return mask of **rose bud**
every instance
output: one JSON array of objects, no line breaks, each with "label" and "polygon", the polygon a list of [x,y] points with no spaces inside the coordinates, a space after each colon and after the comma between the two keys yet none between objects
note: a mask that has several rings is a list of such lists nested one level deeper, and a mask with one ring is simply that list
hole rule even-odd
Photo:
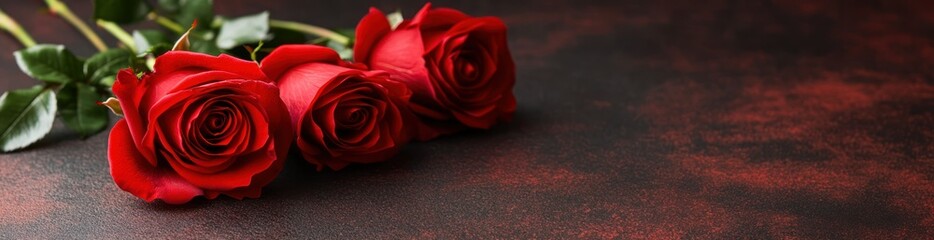
[{"label": "rose bud", "polygon": [[157,58],[153,72],[144,74],[141,79],[128,69],[118,73],[113,89],[125,117],[116,123],[110,134],[108,154],[113,179],[120,188],[148,202],[158,199],[171,204],[184,203],[199,195],[211,199],[223,194],[237,199],[258,197],[262,187],[270,182],[280,172],[294,136],[289,124],[289,115],[276,87],[260,70],[256,63],[224,55],[217,57],[193,52],[171,51]]},{"label": "rose bud", "polygon": [[456,10],[443,8],[432,9],[428,3],[410,20],[404,21],[393,30],[384,13],[374,8],[360,21],[356,29],[356,38],[354,46],[354,58],[356,62],[363,63],[375,70],[388,71],[393,79],[405,83],[413,92],[410,109],[420,118],[418,140],[426,140],[457,131],[465,127],[487,129],[499,121],[510,120],[516,108],[516,101],[512,91],[515,80],[515,68],[507,46],[506,27],[502,21],[494,17],[472,17]]},{"label": "rose bud", "polygon": [[337,171],[351,163],[372,163],[386,160],[399,152],[400,148],[412,138],[414,128],[410,127],[415,118],[406,105],[412,93],[404,84],[390,80],[386,72],[376,71],[367,71],[342,61],[337,53],[328,48],[310,45],[287,45],[276,48],[262,61],[261,68],[280,88],[280,96],[285,103],[291,115],[291,122],[297,137],[296,144],[306,160],[317,165],[319,171],[325,166]]}]

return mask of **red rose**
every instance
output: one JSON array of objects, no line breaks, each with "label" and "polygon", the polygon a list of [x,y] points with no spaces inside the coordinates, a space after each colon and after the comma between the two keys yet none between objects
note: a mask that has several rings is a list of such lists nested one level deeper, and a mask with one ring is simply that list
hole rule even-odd
[{"label": "red rose", "polygon": [[289,110],[297,138],[296,143],[306,160],[317,165],[319,170],[325,165],[335,170],[341,169],[351,163],[369,163],[383,161],[396,154],[402,146],[411,140],[413,128],[410,127],[414,117],[406,105],[412,93],[402,84],[388,79],[386,72],[362,70],[344,63],[336,52],[327,48],[309,45],[288,45],[279,47],[272,52],[263,60],[261,68],[270,78],[275,80],[281,91],[280,96]]},{"label": "red rose", "polygon": [[120,101],[124,116],[111,131],[108,153],[113,179],[120,188],[149,202],[160,199],[167,203],[180,204],[202,195],[211,199],[223,194],[239,199],[259,196],[261,188],[272,180],[281,169],[293,137],[287,110],[280,99],[277,87],[268,80],[255,63],[224,55],[217,57],[192,52],[172,51],[158,57],[152,73],[145,74],[140,80],[129,70],[120,71],[112,90]]},{"label": "red rose", "polygon": [[413,19],[403,22],[393,31],[384,14],[374,8],[360,22],[356,29],[356,41],[354,47],[354,60],[369,65],[372,69],[388,71],[393,79],[403,82],[413,91],[411,108],[421,119],[418,139],[425,140],[456,131],[464,126],[486,129],[501,120],[510,120],[517,104],[512,92],[515,80],[514,65],[507,46],[506,27],[497,17],[471,17],[456,10],[443,8],[432,9],[427,4]]}]

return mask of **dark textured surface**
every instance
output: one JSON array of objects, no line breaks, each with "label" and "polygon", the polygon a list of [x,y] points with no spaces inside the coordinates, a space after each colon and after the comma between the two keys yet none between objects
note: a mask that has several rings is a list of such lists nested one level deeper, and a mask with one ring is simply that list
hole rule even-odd
[{"label": "dark textured surface", "polygon": [[[471,132],[409,147],[392,162],[352,167],[343,171],[315,173],[309,165],[293,160],[279,179],[267,188],[262,198],[240,201],[224,198],[178,206],[145,203],[118,189],[110,180],[106,158],[106,133],[81,141],[59,125],[47,139],[26,150],[0,156],[0,238],[123,238],[129,236],[167,238],[297,237],[320,238],[680,238],[786,238],[927,238],[934,234],[934,22],[933,5],[919,1],[846,1],[815,3],[811,1],[605,1],[437,1],[435,5],[459,8],[471,14],[501,16],[510,28],[510,43],[519,69],[515,91],[520,105],[515,122],[487,131]],[[269,9],[275,18],[306,21],[330,27],[353,26],[370,5],[414,13],[422,2],[404,1],[304,3],[217,0],[219,14],[238,15]],[[93,50],[75,30],[41,10],[41,1],[3,1],[0,6],[24,24],[40,42],[64,43],[86,57]],[[18,71],[10,54],[19,46],[6,36],[0,38],[0,90],[31,85],[32,81]],[[81,16],[90,16],[89,1],[68,1]]]}]

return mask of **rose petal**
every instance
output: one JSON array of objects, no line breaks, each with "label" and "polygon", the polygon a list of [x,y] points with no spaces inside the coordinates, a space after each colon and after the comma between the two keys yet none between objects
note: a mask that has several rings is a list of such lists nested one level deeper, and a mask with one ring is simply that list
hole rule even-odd
[{"label": "rose petal", "polygon": [[[401,104],[404,108],[413,93],[401,82],[389,80],[389,73],[382,71],[362,71],[358,68],[352,68],[338,60],[324,59],[302,56],[317,54],[312,51],[325,51],[318,48],[293,48],[296,51],[309,51],[309,54],[286,53],[284,49],[277,49],[265,60],[261,67],[269,76],[273,76],[281,90],[280,96],[288,107],[298,135],[296,144],[307,161],[317,165],[319,170],[326,166],[333,169],[343,168],[349,163],[347,159],[356,162],[371,162],[387,160],[401,146],[402,141],[408,141],[412,127],[407,123],[402,123],[403,119],[414,120],[407,107],[405,113],[410,115],[405,118],[398,116],[403,113],[396,104]],[[331,50],[326,50],[330,56],[335,56]],[[418,31],[410,31],[417,35]]]},{"label": "rose petal", "polygon": [[430,9],[430,4],[426,4],[416,16],[415,19],[422,19],[419,21],[413,20],[413,25],[417,25],[422,34],[423,40],[423,46],[426,51],[429,51],[435,48],[440,42],[446,31],[456,24],[470,18],[469,16],[457,10],[445,8]]},{"label": "rose petal", "polygon": [[111,131],[109,142],[108,154],[111,170],[111,174],[116,184],[122,189],[148,202],[160,199],[169,204],[180,204],[185,203],[197,196],[203,195],[203,191],[197,187],[187,182],[169,169],[160,169],[148,164],[142,156],[132,144],[133,141],[126,120],[120,119]]},{"label": "rose petal", "polygon": [[305,112],[307,111],[320,93],[325,91],[330,83],[332,78],[345,69],[331,65],[319,63],[309,63],[291,67],[292,70],[281,75],[277,79],[281,98],[288,108],[290,113],[293,126],[297,126]]},{"label": "rose petal", "polygon": [[407,29],[405,30],[396,30],[384,37],[375,47],[367,63],[375,70],[383,70],[389,72],[392,79],[405,83],[413,92],[427,96],[433,96],[434,94],[423,57],[425,52],[421,42],[421,33],[416,29]]},{"label": "rose petal", "polygon": [[156,62],[153,69],[155,73],[165,72],[169,72],[205,70],[218,71],[233,73],[239,76],[243,79],[247,79],[263,81],[269,81],[264,73],[257,68],[255,62],[244,60],[224,54],[217,57],[200,53],[184,51],[169,51],[159,57]]},{"label": "rose petal", "polygon": [[[169,94],[177,91],[191,88],[195,86],[211,83],[228,79],[244,79],[233,73],[221,71],[208,70],[192,68],[183,71],[169,72],[156,72],[149,76],[152,79],[160,79],[160,81],[151,81],[145,82],[145,85],[140,87],[148,89],[142,97],[140,104],[143,106],[152,106]],[[149,115],[145,114],[142,116],[147,119]]]},{"label": "rose petal", "polygon": [[[112,89],[115,96],[120,100],[120,104],[124,114],[133,141],[132,142],[137,149],[144,149],[143,139],[146,132],[144,128],[146,124],[141,120],[145,119],[140,115],[140,103],[143,93],[138,92],[138,86],[140,81],[130,68],[119,71]],[[157,160],[154,154],[150,151],[141,154],[151,166],[157,166]]]},{"label": "rose petal", "polygon": [[[168,159],[168,161],[179,175],[195,185],[207,189],[224,191],[250,185],[252,176],[266,169],[278,159],[274,149],[265,140],[254,144],[263,144],[267,149],[251,155],[237,157],[241,160],[231,160],[236,162],[227,167],[224,171],[211,174],[205,174],[194,171],[178,162],[188,156],[178,155],[172,156],[180,159]],[[251,93],[257,96],[273,96],[259,98],[257,104],[272,109],[266,109],[266,113],[275,113],[275,109],[282,105],[281,101],[274,96],[278,96],[278,89],[271,84],[258,81],[234,80],[227,80],[208,84],[170,94],[153,107],[152,113],[160,116],[166,113],[178,100],[206,93],[218,89],[228,89],[247,95]],[[288,124],[288,115],[274,117],[284,119],[276,119],[272,116],[268,116],[271,125],[265,127],[275,126],[276,129],[286,129],[290,131],[285,136],[294,136],[291,132],[291,128]],[[264,116],[254,116],[250,124],[262,118]],[[167,135],[177,130],[168,130],[162,134]],[[264,137],[278,137],[270,134]],[[279,121],[285,121],[284,125],[277,125],[284,123]]]},{"label": "rose petal", "polygon": [[354,52],[354,60],[357,62],[366,63],[371,52],[370,51],[379,40],[391,31],[391,27],[386,17],[382,12],[375,8],[370,8],[369,13],[361,19],[356,28],[355,33],[355,40],[353,48]]},{"label": "rose petal", "polygon": [[265,58],[264,58],[260,67],[263,72],[271,79],[278,82],[282,79],[281,75],[293,68],[299,65],[310,63],[315,63],[338,64],[341,62],[340,56],[333,50],[326,47],[310,45],[281,45],[274,50]]}]

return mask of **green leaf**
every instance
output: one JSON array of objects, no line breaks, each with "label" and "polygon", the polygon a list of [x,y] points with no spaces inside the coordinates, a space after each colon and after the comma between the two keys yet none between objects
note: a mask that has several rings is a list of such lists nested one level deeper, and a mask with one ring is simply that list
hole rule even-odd
[{"label": "green leaf", "polygon": [[121,24],[133,23],[144,19],[151,10],[151,6],[144,0],[94,0],[94,19],[101,19]]},{"label": "green leaf", "polygon": [[151,54],[155,57],[158,57],[171,50],[172,46],[172,45],[160,43],[152,47],[148,50],[147,50],[146,54]]},{"label": "green leaf", "polygon": [[349,41],[346,45],[347,47],[352,49],[353,46],[355,41],[355,33],[356,33],[354,28],[340,28],[335,30],[338,34],[345,36],[349,39]]},{"label": "green leaf", "polygon": [[80,134],[83,137],[87,137],[104,130],[108,123],[108,119],[107,108],[97,104],[102,99],[93,86],[79,82],[73,82],[65,84],[59,92],[57,98],[59,111],[66,126]]},{"label": "green leaf", "polygon": [[27,146],[37,141],[42,138],[51,130],[56,111],[56,103],[55,94],[52,90],[43,88],[40,85],[32,88],[15,90],[4,93],[0,98],[0,151],[7,152],[19,149]]},{"label": "green leaf", "polygon": [[270,34],[273,38],[269,41],[265,41],[267,46],[279,46],[287,44],[305,44],[308,40],[306,34],[304,33],[288,29],[276,28],[270,28]]},{"label": "green leaf", "polygon": [[173,14],[177,13],[180,8],[179,4],[180,6],[179,0],[159,0],[158,3],[159,7],[163,10],[168,12],[169,13]]},{"label": "green leaf", "polygon": [[209,27],[213,20],[213,0],[160,0],[159,3],[162,8],[170,13],[175,21],[183,26],[192,24],[196,20],[202,24],[207,24]]},{"label": "green leaf", "polygon": [[[255,59],[257,61],[262,61],[272,50],[279,46],[287,44],[308,44],[308,39],[305,33],[298,32],[293,30],[278,28],[271,28],[270,31],[271,40],[267,41],[263,41],[263,47],[260,49],[256,49],[258,45],[256,44],[246,44],[244,45],[254,49]],[[241,48],[235,47],[231,49],[225,50],[224,53],[243,59],[252,59],[251,52],[248,48]]]},{"label": "green leaf", "polygon": [[155,30],[137,30],[132,33],[134,42],[137,47],[137,54],[141,54],[152,53],[157,56],[164,52],[169,50],[172,44],[165,35],[161,31]]},{"label": "green leaf", "polygon": [[222,49],[229,49],[243,44],[254,43],[267,39],[269,31],[269,16],[268,12],[262,12],[258,14],[245,16],[225,21],[221,27],[219,34],[216,40],[217,46]]},{"label": "green leaf", "polygon": [[345,36],[351,39],[355,38],[355,31],[357,31],[353,28],[337,28],[339,29],[335,29],[334,31],[341,35]]},{"label": "green leaf", "polygon": [[[151,72],[153,70],[152,67],[155,61],[155,57],[151,55],[148,56],[133,58],[130,67],[137,77],[141,77],[145,73]],[[105,78],[104,81],[100,82],[99,86],[104,87],[110,91],[113,85],[113,81],[115,81],[115,78]]]},{"label": "green leaf", "polygon": [[214,42],[200,37],[196,34],[193,35],[192,33],[196,28],[198,24],[192,24],[190,28],[178,39],[170,51],[191,51],[205,53],[211,55],[217,55],[221,53],[221,51],[214,43]]},{"label": "green leaf", "polygon": [[84,68],[85,77],[93,84],[99,84],[103,83],[106,85],[105,81],[109,81],[110,78],[114,78],[119,70],[132,66],[131,65],[134,54],[127,49],[115,48],[96,54],[88,59],[85,63]]},{"label": "green leaf", "polygon": [[341,58],[348,61],[352,60],[353,54],[354,29],[348,29],[336,29],[335,32],[342,35],[347,36],[350,40],[350,42],[346,44],[336,41],[334,41],[324,37],[316,39],[309,43],[313,44],[327,47],[332,49],[339,54]]},{"label": "green leaf", "polygon": [[391,13],[387,15],[386,16],[390,24],[392,30],[396,29],[404,20],[401,10],[397,10],[397,11]]},{"label": "green leaf", "polygon": [[191,41],[190,51],[203,53],[216,56],[223,52],[221,49],[217,47],[213,41],[201,40],[192,38]]},{"label": "green leaf", "polygon": [[83,71],[83,62],[61,45],[49,45],[41,44],[14,52],[15,59],[21,70],[32,78],[43,81],[53,83],[64,83],[72,81],[82,80],[84,76]]},{"label": "green leaf", "polygon": [[347,60],[352,60],[353,56],[353,50],[352,46],[349,47],[339,42],[333,41],[328,41],[326,46],[334,50],[339,54],[342,59]]},{"label": "green leaf", "polygon": [[112,87],[116,81],[115,76],[110,76],[112,77],[107,77],[102,79],[98,82],[98,86],[99,86],[110,91],[111,91]]}]

